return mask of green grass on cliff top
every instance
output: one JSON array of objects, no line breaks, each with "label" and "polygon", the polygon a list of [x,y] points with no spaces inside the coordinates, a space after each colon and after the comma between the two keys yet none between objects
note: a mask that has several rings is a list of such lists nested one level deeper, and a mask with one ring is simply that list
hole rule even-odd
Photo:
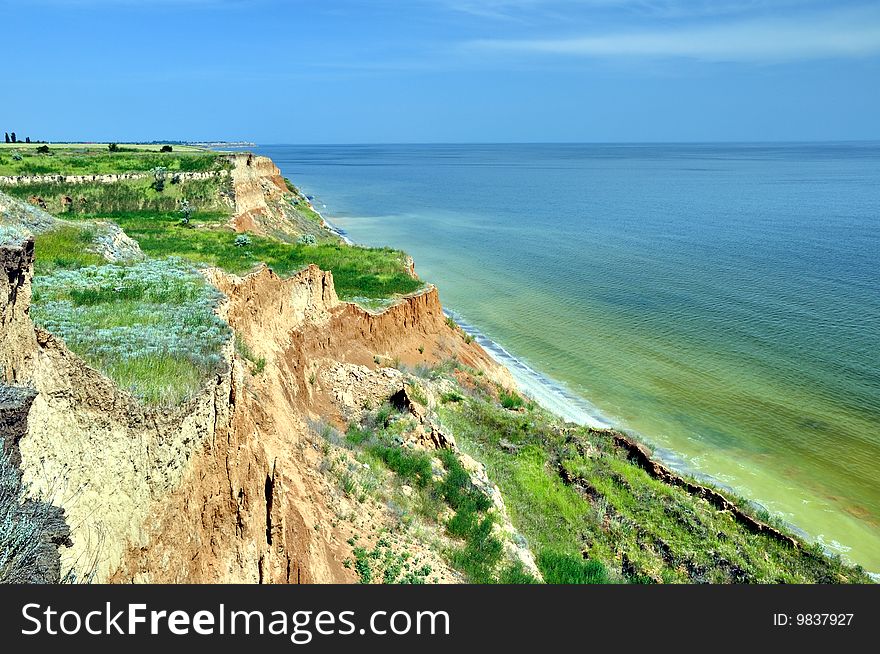
[{"label": "green grass on cliff top", "polygon": [[120,146],[120,152],[109,152],[105,145],[102,150],[97,146],[84,146],[50,147],[49,153],[39,153],[35,151],[39,144],[4,144],[0,151],[0,175],[45,175],[50,174],[81,175],[147,172],[157,167],[165,167],[170,173],[181,172],[207,171],[224,167],[224,161],[219,153],[176,145],[171,153],[161,153],[158,146]]},{"label": "green grass on cliff top", "polygon": [[342,299],[365,298],[385,298],[418,290],[423,284],[406,273],[403,253],[389,248],[362,248],[334,242],[305,245],[284,243],[275,239],[249,235],[250,244],[243,246],[235,245],[238,234],[221,226],[222,215],[196,213],[189,227],[181,225],[179,213],[120,212],[109,214],[95,214],[88,217],[114,221],[130,236],[138,241],[143,251],[151,257],[177,256],[195,262],[219,267],[228,272],[239,274],[247,273],[262,261],[280,275],[287,276],[312,263],[332,272],[337,293]]}]

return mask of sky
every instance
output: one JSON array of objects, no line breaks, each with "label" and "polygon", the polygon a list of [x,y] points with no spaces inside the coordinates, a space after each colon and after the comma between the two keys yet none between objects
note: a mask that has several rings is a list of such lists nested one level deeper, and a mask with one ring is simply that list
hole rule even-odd
[{"label": "sky", "polygon": [[3,65],[0,86],[0,129],[43,140],[245,140],[260,143],[629,142],[880,140],[880,0],[833,0],[1,0]]}]

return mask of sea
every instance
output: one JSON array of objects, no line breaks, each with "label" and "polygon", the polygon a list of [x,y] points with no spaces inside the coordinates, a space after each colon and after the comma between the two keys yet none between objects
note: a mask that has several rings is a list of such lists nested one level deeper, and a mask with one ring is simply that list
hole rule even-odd
[{"label": "sea", "polygon": [[331,223],[360,245],[400,247],[414,257],[420,277],[438,286],[442,303],[456,319],[511,370],[526,393],[568,419],[591,425],[611,425],[635,434],[673,466],[737,492],[789,523],[796,531],[872,572],[880,572],[880,142],[812,143],[387,145],[264,145],[256,151],[271,157]]}]

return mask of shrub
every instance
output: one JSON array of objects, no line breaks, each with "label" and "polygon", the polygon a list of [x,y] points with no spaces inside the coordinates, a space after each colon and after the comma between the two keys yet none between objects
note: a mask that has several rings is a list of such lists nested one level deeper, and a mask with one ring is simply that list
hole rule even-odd
[{"label": "shrub", "polygon": [[30,235],[27,231],[15,225],[0,225],[0,246],[13,245],[19,245]]},{"label": "shrub", "polygon": [[252,244],[251,238],[246,234],[240,234],[235,237],[234,244],[237,247],[246,247]]},{"label": "shrub", "polygon": [[11,583],[41,583],[58,580],[52,578],[57,571],[57,561],[52,563],[52,541],[67,532],[62,510],[47,503],[29,499],[27,487],[22,483],[21,475],[0,446],[0,584]]},{"label": "shrub", "polygon": [[119,151],[119,147],[117,143],[109,143],[108,146],[108,150],[111,152],[117,152]]},{"label": "shrub", "polygon": [[164,189],[167,170],[164,166],[157,166],[152,169],[152,172],[154,180],[152,184],[153,189],[158,192],[162,192]]},{"label": "shrub", "polygon": [[523,398],[515,392],[508,392],[503,389],[500,393],[500,398],[501,406],[506,409],[513,410],[521,408],[524,404]]},{"label": "shrub", "polygon": [[310,234],[303,234],[296,240],[297,244],[302,245],[315,245],[317,241],[314,235]]},{"label": "shrub", "polygon": [[154,404],[176,404],[189,396],[222,365],[221,351],[231,334],[229,328],[214,312],[221,295],[190,265],[178,260],[151,260],[128,266],[109,265],[84,267],[76,270],[58,270],[51,274],[35,276],[32,316],[36,323],[64,340],[69,348],[139,398]]},{"label": "shrub", "polygon": [[192,216],[194,212],[194,207],[190,204],[188,200],[184,198],[180,203],[180,207],[179,211],[182,217],[181,220],[181,224],[189,226]]},{"label": "shrub", "polygon": [[173,151],[173,147],[170,145],[164,145],[160,148],[160,152],[165,153],[169,153]]},{"label": "shrub", "polygon": [[49,154],[50,150],[48,146],[49,145],[41,145],[36,148],[36,152],[40,154]]}]

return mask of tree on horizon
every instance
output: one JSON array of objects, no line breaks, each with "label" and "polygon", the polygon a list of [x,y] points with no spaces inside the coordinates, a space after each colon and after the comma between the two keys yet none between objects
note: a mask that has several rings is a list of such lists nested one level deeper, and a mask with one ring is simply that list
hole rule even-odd
[{"label": "tree on horizon", "polygon": [[10,143],[10,137],[8,132],[5,132],[5,141],[6,143]]},{"label": "tree on horizon", "polygon": [[13,143],[17,143],[16,133],[12,131],[11,136],[11,142]]}]

